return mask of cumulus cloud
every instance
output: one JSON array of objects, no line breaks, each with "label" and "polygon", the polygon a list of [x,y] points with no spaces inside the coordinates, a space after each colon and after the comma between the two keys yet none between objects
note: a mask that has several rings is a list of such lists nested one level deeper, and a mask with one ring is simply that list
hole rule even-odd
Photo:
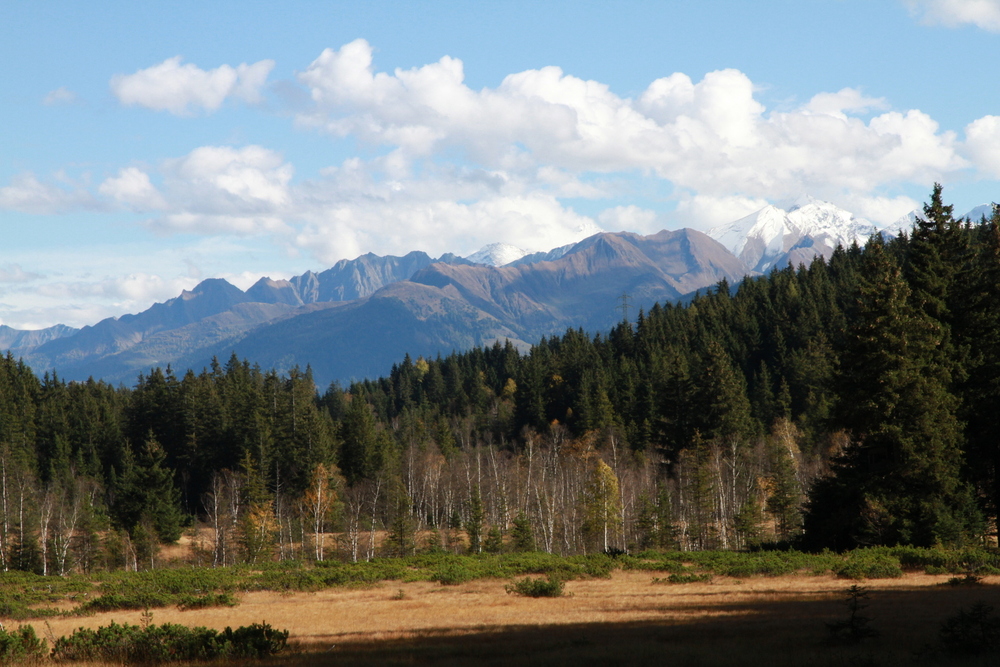
[{"label": "cumulus cloud", "polygon": [[237,97],[248,103],[257,103],[261,101],[261,90],[275,64],[273,60],[263,60],[250,65],[243,63],[235,67],[224,65],[211,70],[203,70],[191,63],[183,64],[181,56],[175,56],[149,68],[140,70],[130,75],[117,74],[111,79],[110,86],[114,94],[122,104],[140,106],[159,111],[165,110],[177,115],[189,115],[200,109],[210,113],[219,109],[227,97]]},{"label": "cumulus cloud", "polygon": [[769,202],[765,199],[740,196],[736,195],[729,196],[694,195],[682,198],[673,216],[675,220],[683,221],[684,225],[705,231],[722,224],[734,221],[753,213],[767,206]]},{"label": "cumulus cloud", "polygon": [[920,19],[922,23],[929,25],[943,25],[949,27],[956,27],[961,25],[970,24],[991,32],[1000,32],[1000,0],[903,0],[912,13]]},{"label": "cumulus cloud", "polygon": [[515,177],[498,177],[476,170],[442,171],[404,182],[379,179],[375,165],[350,159],[339,168],[326,170],[323,179],[305,183],[296,192],[299,214],[305,225],[289,242],[326,264],[372,250],[382,253],[400,253],[419,248],[433,255],[449,252],[468,254],[491,242],[502,241],[533,251],[545,250],[579,240],[601,230],[591,218],[579,214],[564,205],[553,194],[533,188]]},{"label": "cumulus cloud", "polygon": [[47,93],[43,100],[43,104],[47,106],[69,105],[78,102],[78,97],[76,94],[65,87],[61,87]]},{"label": "cumulus cloud", "polygon": [[990,115],[976,120],[966,127],[966,149],[969,156],[983,174],[995,178],[1000,178],[1000,116],[994,116]]},{"label": "cumulus cloud", "polygon": [[835,93],[820,93],[816,95],[805,105],[804,110],[816,113],[831,115],[841,119],[846,119],[846,113],[864,113],[870,109],[879,110],[887,109],[888,105],[884,98],[867,98],[859,90],[851,88],[844,88]]},{"label": "cumulus cloud", "polygon": [[154,189],[147,175],[139,171],[123,173],[113,182],[106,180],[107,190],[120,198],[119,191],[130,197],[133,193],[149,208],[160,209],[164,214],[149,221],[150,228],[160,233],[238,234],[243,235],[280,231],[287,228],[282,216],[290,213],[289,183],[294,173],[293,167],[276,152],[257,146],[248,146],[240,149],[223,146],[204,146],[196,149],[184,157],[167,160],[161,167],[165,191],[162,195]]},{"label": "cumulus cloud", "polygon": [[117,176],[106,179],[98,188],[99,193],[115,200],[136,210],[143,211],[162,208],[166,205],[162,196],[152,183],[148,174],[135,167],[121,169]]},{"label": "cumulus cloud", "polygon": [[710,72],[699,82],[679,73],[653,81],[635,100],[617,96],[603,83],[578,79],[553,66],[509,75],[494,89],[474,90],[465,85],[462,61],[449,57],[422,67],[388,73],[374,70],[371,45],[359,39],[337,50],[327,49],[298,78],[309,88],[315,107],[298,120],[340,136],[355,136],[373,144],[390,147],[404,163],[458,149],[484,168],[521,173],[543,167],[575,174],[637,171],[668,180],[680,188],[711,197],[783,198],[810,191],[820,196],[859,189],[864,192],[903,182],[927,182],[968,166],[956,149],[956,137],[919,111],[888,111],[865,121],[857,114],[885,110],[886,102],[850,88],[817,95],[801,108],[786,112],[769,112],[754,96],[754,85],[744,73],[732,69]]},{"label": "cumulus cloud", "polygon": [[647,235],[657,232],[663,227],[656,212],[633,205],[619,206],[604,210],[597,216],[603,230],[614,232],[621,231],[631,231]]}]

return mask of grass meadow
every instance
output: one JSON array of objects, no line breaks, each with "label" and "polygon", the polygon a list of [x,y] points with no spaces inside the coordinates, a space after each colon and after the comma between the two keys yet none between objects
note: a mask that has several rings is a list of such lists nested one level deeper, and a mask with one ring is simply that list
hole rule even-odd
[{"label": "grass meadow", "polygon": [[[842,555],[771,552],[759,554],[703,553],[650,553],[613,559],[603,555],[567,558],[542,554],[479,556],[430,555],[355,564],[271,565],[265,568],[179,569],[103,576],[103,581],[66,580],[63,598],[31,602],[28,617],[20,621],[0,616],[8,630],[26,622],[50,642],[81,627],[96,628],[110,624],[172,623],[217,629],[264,622],[289,632],[290,650],[256,664],[297,666],[328,665],[510,665],[824,665],[997,664],[999,644],[973,647],[978,626],[966,628],[973,634],[956,648],[942,643],[941,628],[946,619],[981,602],[1000,611],[1000,577],[992,552],[882,549]],[[844,595],[852,584],[864,587],[868,604],[858,612],[879,636],[838,641],[828,627],[851,617]],[[528,597],[507,592],[518,579],[555,577],[564,583],[560,597]],[[193,597],[226,600],[218,604],[184,604]],[[159,606],[130,604],[128,600],[160,600]],[[101,598],[119,608],[92,604]],[[17,597],[7,581],[6,598]]]}]

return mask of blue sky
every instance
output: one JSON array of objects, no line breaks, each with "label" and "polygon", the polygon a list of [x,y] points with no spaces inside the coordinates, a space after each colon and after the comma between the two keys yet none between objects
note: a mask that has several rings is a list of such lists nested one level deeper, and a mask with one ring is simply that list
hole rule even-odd
[{"label": "blue sky", "polygon": [[364,253],[399,254],[412,250],[468,254],[496,240],[540,251],[602,230],[649,232],[688,225],[703,230],[808,193],[878,223],[889,223],[920,204],[937,180],[960,212],[1000,198],[1000,0],[837,0],[730,2],[333,2],[247,3],[8,2],[0,26],[0,124],[0,229],[0,323],[19,328],[88,324],[162,301],[208,277],[225,277],[244,288],[262,275],[286,277]]}]

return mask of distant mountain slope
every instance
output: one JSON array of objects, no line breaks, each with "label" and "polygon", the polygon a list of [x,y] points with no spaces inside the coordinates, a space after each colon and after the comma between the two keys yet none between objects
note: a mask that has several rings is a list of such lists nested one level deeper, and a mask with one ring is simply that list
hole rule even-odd
[{"label": "distant mountain slope", "polygon": [[259,328],[233,344],[218,345],[178,360],[179,366],[204,367],[213,356],[224,358],[233,353],[268,368],[288,369],[294,365],[311,367],[318,384],[323,388],[332,381],[377,377],[402,360],[405,354],[430,356],[507,339],[524,348],[528,345],[501,322],[464,301],[434,287],[405,281],[387,287],[368,298],[346,303],[339,307],[301,315]]},{"label": "distant mountain slope", "polygon": [[544,336],[561,333],[570,326],[599,331],[620,320],[619,297],[627,292],[633,308],[650,306],[657,301],[667,301],[725,279],[735,284],[748,273],[746,266],[709,237],[691,229],[644,236],[629,233],[601,234],[583,240],[558,260],[518,266],[459,265],[435,263],[416,273],[410,280],[389,284],[371,296],[333,309],[294,316],[253,330],[232,345],[222,344],[181,360],[182,365],[204,366],[213,355],[224,357],[233,352],[268,367],[287,368],[293,364],[310,365],[318,383],[375,376],[386,372],[406,354],[432,356],[508,338],[522,348]]},{"label": "distant mountain slope", "polygon": [[[353,260],[343,260],[321,273],[310,272],[286,281],[263,278],[245,292],[222,279],[209,279],[169,301],[155,304],[141,313],[106,319],[93,325],[58,336],[36,332],[34,337],[21,335],[17,353],[38,370],[57,369],[62,376],[71,379],[85,379],[89,376],[126,380],[137,371],[155,365],[164,365],[192,352],[224,341],[233,342],[254,328],[276,320],[315,310],[315,304],[327,304],[367,297],[385,285],[400,281],[436,261],[423,252],[411,252],[403,257],[364,255]],[[449,254],[437,261],[469,263],[459,257]]]},{"label": "distant mountain slope", "polygon": [[532,253],[524,256],[506,265],[509,266],[515,266],[545,261],[552,261],[560,258],[566,254],[569,250],[573,248],[575,244],[569,244],[564,246],[558,247],[548,251]]},{"label": "distant mountain slope", "polygon": [[50,341],[72,335],[79,330],[65,325],[59,324],[47,328],[35,330],[18,330],[5,325],[0,325],[0,350],[24,348],[32,348]]},{"label": "distant mountain slope", "polygon": [[423,252],[413,251],[402,257],[388,256],[382,257],[369,253],[352,260],[341,260],[329,269],[318,274],[308,273],[290,281],[297,286],[303,303],[334,301],[348,301],[369,296],[386,285],[410,278],[416,272],[435,262],[468,264],[468,261],[451,254],[447,254],[436,260]]},{"label": "distant mountain slope", "polygon": [[266,367],[311,366],[319,383],[382,374],[405,353],[435,355],[507,338],[522,347],[572,326],[601,331],[621,319],[621,295],[627,295],[632,314],[659,301],[671,301],[724,279],[735,284],[751,270],[708,235],[687,229],[644,236],[631,233],[600,233],[570,247],[535,255],[535,261],[494,267],[447,255],[436,261],[420,251],[401,257],[362,256],[318,273],[309,272],[289,280],[261,279],[245,292],[221,279],[207,280],[179,296],[134,315],[111,318],[66,337],[48,341],[28,351],[27,359],[38,371],[55,368],[63,378],[81,380],[91,376],[130,383],[137,373],[153,366],[174,365],[177,370],[208,365],[213,355],[225,358],[234,352]]}]

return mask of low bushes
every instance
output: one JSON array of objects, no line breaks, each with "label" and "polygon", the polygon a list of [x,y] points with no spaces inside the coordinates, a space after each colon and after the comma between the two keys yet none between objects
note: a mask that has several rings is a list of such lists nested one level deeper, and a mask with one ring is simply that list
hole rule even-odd
[{"label": "low bushes", "polygon": [[431,581],[436,581],[444,585],[457,585],[471,580],[475,578],[475,573],[470,569],[459,562],[445,562],[435,570],[431,576]]},{"label": "low bushes", "polygon": [[713,578],[711,574],[707,573],[696,573],[690,574],[676,573],[672,573],[666,579],[653,577],[652,584],[674,584],[703,583],[710,582]]},{"label": "low bushes", "polygon": [[37,637],[32,626],[23,626],[13,631],[6,631],[0,627],[0,664],[7,664],[24,661],[34,661],[42,659],[47,654],[45,641]]},{"label": "low bushes", "polygon": [[858,580],[863,579],[898,578],[903,576],[903,571],[899,559],[888,553],[878,550],[859,549],[851,552],[847,560],[834,570],[838,577]]},{"label": "low bushes", "polygon": [[515,594],[528,597],[540,598],[541,597],[559,597],[563,595],[564,591],[564,584],[562,580],[551,575],[545,579],[527,577],[506,586],[505,589],[508,594]]},{"label": "low bushes", "polygon": [[98,660],[134,663],[149,663],[227,658],[231,659],[262,658],[277,654],[286,648],[288,632],[276,630],[267,624],[254,624],[233,630],[228,627],[221,632],[203,627],[190,628],[177,624],[149,625],[145,627],[126,624],[120,625],[113,622],[95,630],[80,628],[71,635],[58,639],[52,651],[52,658],[58,661],[93,661]]}]

